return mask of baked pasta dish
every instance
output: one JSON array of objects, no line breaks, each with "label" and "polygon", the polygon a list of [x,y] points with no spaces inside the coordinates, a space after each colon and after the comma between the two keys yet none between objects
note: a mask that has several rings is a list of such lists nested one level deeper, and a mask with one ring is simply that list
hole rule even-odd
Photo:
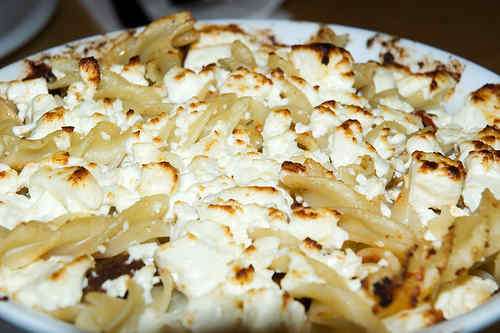
[{"label": "baked pasta dish", "polygon": [[430,71],[416,71],[392,61],[357,63],[345,48],[348,38],[324,26],[303,45],[284,45],[267,35],[248,32],[236,25],[197,25],[189,13],[181,13],[155,21],[144,29],[117,35],[81,56],[75,52],[43,57],[39,62],[28,62],[32,71],[24,79],[0,83],[0,295],[3,301],[27,306],[91,332],[409,332],[467,313],[487,300],[497,292],[500,271],[500,84],[488,84],[470,93],[454,115],[442,106],[452,95],[461,76],[441,65]]}]

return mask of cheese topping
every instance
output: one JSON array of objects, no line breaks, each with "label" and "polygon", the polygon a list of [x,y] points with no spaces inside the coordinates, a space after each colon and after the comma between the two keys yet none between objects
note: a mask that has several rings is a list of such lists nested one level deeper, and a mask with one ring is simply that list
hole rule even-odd
[{"label": "cheese topping", "polygon": [[[87,329],[154,332],[166,328],[181,331],[210,332],[244,328],[252,332],[280,330],[304,333],[319,324],[352,323],[384,326],[391,332],[413,331],[466,312],[484,302],[497,288],[495,282],[470,275],[468,271],[445,287],[412,276],[414,244],[433,246],[421,266],[438,251],[448,251],[445,234],[454,227],[445,218],[475,214],[486,189],[500,201],[500,127],[498,85],[487,85],[468,95],[463,107],[455,114],[447,113],[444,103],[457,85],[456,75],[440,68],[428,73],[415,73],[400,64],[356,64],[348,51],[327,42],[285,46],[262,34],[249,34],[236,25],[209,25],[190,31],[190,21],[176,27],[167,38],[155,24],[124,39],[106,57],[53,60],[53,79],[33,78],[0,84],[1,133],[0,152],[0,296],[42,311],[75,310],[75,322]],[[101,294],[103,304],[124,306],[117,323],[102,322],[97,301],[85,298],[90,290]],[[70,224],[83,216],[103,218],[100,233]],[[376,311],[389,307],[396,297],[401,297],[402,310],[383,317]],[[428,288],[440,291],[435,305],[419,298]],[[345,298],[347,311],[340,310],[326,323],[320,321]],[[39,241],[29,227],[35,220],[41,234],[54,236]],[[372,318],[353,318],[354,309],[372,313]],[[404,299],[408,282],[416,284],[411,299]],[[142,301],[132,300],[137,288]],[[18,250],[27,258],[15,261]],[[443,269],[432,267],[437,278]]]}]

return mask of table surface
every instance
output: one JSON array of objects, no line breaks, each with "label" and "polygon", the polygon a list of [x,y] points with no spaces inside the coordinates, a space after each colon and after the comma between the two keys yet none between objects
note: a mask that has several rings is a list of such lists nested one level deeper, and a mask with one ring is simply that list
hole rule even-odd
[{"label": "table surface", "polygon": [[[466,58],[497,73],[500,73],[500,44],[498,36],[500,32],[500,21],[497,16],[500,11],[500,0],[484,0],[466,1],[458,0],[420,1],[367,1],[301,0],[286,0],[282,6],[292,19],[333,23],[380,31],[426,43]],[[0,60],[0,67],[42,50],[80,38],[104,32],[84,8],[77,0],[65,0],[59,2],[58,9],[46,27],[32,40],[20,49]],[[19,332],[13,328],[0,321],[0,332]],[[500,332],[500,323],[483,332]]]}]

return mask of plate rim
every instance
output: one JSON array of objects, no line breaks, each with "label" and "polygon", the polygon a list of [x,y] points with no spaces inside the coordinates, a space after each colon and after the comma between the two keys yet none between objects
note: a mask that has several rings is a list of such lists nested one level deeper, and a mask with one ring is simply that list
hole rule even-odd
[{"label": "plate rim", "polygon": [[[0,318],[12,325],[28,331],[47,332],[82,332],[73,326],[27,307],[12,302],[0,302]],[[421,333],[436,333],[454,331],[473,332],[481,329],[496,322],[500,323],[500,293],[496,293],[489,301],[462,315],[439,323],[419,331]],[[387,36],[392,36],[388,33],[352,26],[329,23],[324,23],[302,20],[274,19],[221,19],[198,20],[196,24],[228,24],[232,23],[242,25],[244,29],[261,25],[271,29],[270,25],[306,25],[318,27],[323,24],[335,29],[348,30],[356,34],[371,35],[379,34]],[[19,66],[24,66],[26,59],[32,59],[44,54],[60,52],[69,46],[79,45],[103,38],[112,38],[128,30],[123,29],[106,33],[83,37],[63,44],[46,49],[28,56],[15,62],[0,68],[0,82],[4,81],[2,77],[8,75],[9,71],[20,70]],[[400,38],[401,42],[406,43],[420,50],[456,59],[466,67],[472,67],[473,72],[478,71],[495,79],[489,83],[500,83],[500,75],[491,70],[468,59],[434,46],[406,38]],[[10,321],[12,315],[21,319]]]}]

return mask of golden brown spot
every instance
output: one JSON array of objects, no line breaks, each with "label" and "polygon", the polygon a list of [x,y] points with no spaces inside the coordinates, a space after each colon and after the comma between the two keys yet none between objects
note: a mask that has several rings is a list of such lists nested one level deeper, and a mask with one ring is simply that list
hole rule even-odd
[{"label": "golden brown spot", "polygon": [[315,219],[319,217],[319,216],[318,212],[311,208],[307,207],[299,207],[293,210],[293,214],[301,218],[306,219]]},{"label": "golden brown spot", "polygon": [[272,207],[268,208],[268,215],[271,219],[276,220],[282,220],[286,219],[286,216],[282,211]]},{"label": "golden brown spot", "polygon": [[130,58],[128,63],[124,65],[124,70],[126,71],[135,66],[139,65],[140,63],[140,57],[137,55]]},{"label": "golden brown spot", "polygon": [[263,128],[262,124],[255,124],[255,130],[259,133],[261,133],[263,129]]},{"label": "golden brown spot", "polygon": [[460,168],[455,166],[447,166],[446,170],[447,170],[448,177],[455,180],[459,180],[463,178],[463,169]]},{"label": "golden brown spot", "polygon": [[210,33],[210,34],[214,33],[229,32],[237,34],[246,34],[245,31],[235,24],[230,24],[226,25],[206,25],[200,28],[199,27],[199,32],[204,33]]},{"label": "golden brown spot", "polygon": [[205,144],[205,151],[210,151],[212,147],[214,147],[217,143],[217,141],[216,140],[212,140]]},{"label": "golden brown spot", "polygon": [[[342,76],[349,78],[353,78],[355,75],[354,71],[347,71],[349,72],[342,73]],[[338,63],[340,64],[345,62],[349,62],[348,61],[344,61],[344,60]]]},{"label": "golden brown spot", "polygon": [[332,110],[336,108],[337,104],[338,103],[334,100],[328,100],[330,101],[326,101],[320,104],[318,107],[322,108],[323,107],[327,109],[325,110]]},{"label": "golden brown spot", "polygon": [[316,241],[308,237],[303,240],[303,242],[305,247],[309,249],[316,250],[321,250],[323,246]]},{"label": "golden brown spot", "polygon": [[491,136],[482,136],[481,139],[482,140],[487,143],[491,145],[495,143],[497,139],[495,136],[489,135]]},{"label": "golden brown spot", "polygon": [[[497,128],[492,126],[488,126],[481,130],[478,134],[479,140],[494,147],[498,140],[499,142],[500,140],[500,129]],[[482,149],[486,149],[490,148],[485,145]],[[477,148],[475,149],[479,149],[481,148]]]},{"label": "golden brown spot", "polygon": [[198,239],[195,235],[190,232],[188,232],[186,236],[187,236],[188,239],[193,241]]},{"label": "golden brown spot", "polygon": [[52,111],[48,112],[43,115],[43,120],[50,122],[54,121],[61,120],[64,118],[65,110],[63,107],[57,107]]},{"label": "golden brown spot", "polygon": [[374,295],[378,297],[378,305],[381,307],[387,307],[393,302],[395,291],[399,287],[399,283],[394,279],[388,277],[384,277],[378,281],[373,284],[373,291]]},{"label": "golden brown spot", "polygon": [[69,160],[69,156],[70,156],[68,152],[58,152],[54,154],[51,159],[53,163],[60,165],[65,165],[67,164]]},{"label": "golden brown spot", "polygon": [[363,255],[362,258],[362,262],[363,264],[368,263],[377,263],[380,261],[381,257],[382,256],[375,254],[377,253],[373,253],[369,255]]},{"label": "golden brown spot", "polygon": [[195,109],[200,107],[201,106],[205,105],[206,103],[202,101],[194,101],[196,102],[192,102],[189,104],[190,108],[191,108]]},{"label": "golden brown spot", "polygon": [[281,284],[281,280],[285,277],[286,273],[282,272],[274,272],[272,276],[272,280],[279,286],[281,287],[280,282]]},{"label": "golden brown spot", "polygon": [[434,130],[438,129],[433,120],[426,112],[422,110],[418,110],[418,111],[413,112],[413,114],[417,115],[421,120],[424,127],[430,127]]},{"label": "golden brown spot", "polygon": [[[367,143],[366,146],[368,150],[374,153],[376,152],[376,149],[369,143]],[[356,140],[357,139],[353,138],[353,142],[356,142]]]},{"label": "golden brown spot", "polygon": [[233,135],[241,135],[245,134],[245,131],[241,128],[237,128],[239,127],[235,128],[234,128],[232,132]]},{"label": "golden brown spot", "polygon": [[244,250],[244,253],[248,255],[253,253],[256,252],[256,248],[253,244],[249,246]]},{"label": "golden brown spot", "polygon": [[84,260],[86,260],[87,257],[85,256],[82,256],[75,258],[73,261],[68,264],[64,266],[60,269],[54,272],[49,276],[49,280],[56,281],[57,281],[63,278],[66,271],[72,267],[73,266]]},{"label": "golden brown spot", "polygon": [[284,309],[288,307],[289,302],[291,302],[293,298],[291,296],[287,291],[285,291],[282,296],[282,306]]},{"label": "golden brown spot", "polygon": [[74,129],[74,127],[72,126],[62,126],[61,128],[64,132],[69,133],[73,133]]},{"label": "golden brown spot", "polygon": [[206,72],[212,71],[216,69],[216,67],[217,67],[215,63],[212,63],[208,64],[202,67],[201,73]]},{"label": "golden brown spot", "polygon": [[97,85],[100,83],[100,69],[98,61],[93,57],[88,57],[80,59],[79,63],[79,67],[81,71],[85,72],[88,76],[88,80]]},{"label": "golden brown spot", "polygon": [[292,172],[293,173],[298,173],[298,174],[306,172],[306,168],[304,165],[290,161],[284,161],[281,166],[281,169],[284,171]]},{"label": "golden brown spot", "polygon": [[77,167],[75,171],[68,177],[68,181],[73,185],[77,185],[80,183],[84,182],[86,178],[90,177],[90,172],[86,169],[83,167]]},{"label": "golden brown spot", "polygon": [[129,109],[126,113],[126,116],[129,117],[133,116],[135,112],[134,111],[133,109]]},{"label": "golden brown spot", "polygon": [[155,125],[160,123],[161,122],[161,118],[159,117],[154,117],[150,119],[149,118],[149,123],[153,124]]},{"label": "golden brown spot", "polygon": [[419,297],[421,292],[420,288],[421,287],[417,286],[411,291],[410,296],[410,304],[413,308],[417,306]]},{"label": "golden brown spot", "polygon": [[351,128],[351,126],[355,127],[357,130],[358,131],[360,132],[362,129],[360,122],[357,120],[349,119],[341,124],[339,127],[345,131],[345,133],[349,135],[349,136],[353,136],[353,132]]},{"label": "golden brown spot", "polygon": [[157,136],[152,139],[154,143],[160,144],[161,142],[162,144],[162,138],[158,136]]},{"label": "golden brown spot", "polygon": [[438,84],[436,80],[434,79],[432,79],[430,85],[430,91],[436,90],[438,88]]},{"label": "golden brown spot", "polygon": [[291,111],[285,108],[284,109],[280,109],[273,111],[276,113],[283,116],[287,117],[291,117]]},{"label": "golden brown spot", "polygon": [[296,82],[302,85],[305,85],[306,83],[306,81],[302,78],[298,76],[291,76],[291,79]]},{"label": "golden brown spot", "polygon": [[175,181],[177,181],[178,176],[177,173],[177,169],[170,164],[169,162],[164,161],[156,163],[159,167],[173,174],[174,180]]},{"label": "golden brown spot", "polygon": [[241,145],[245,145],[245,141],[240,139],[236,139],[235,142],[236,144]]},{"label": "golden brown spot", "polygon": [[186,76],[189,74],[194,74],[194,72],[192,72],[192,71],[188,69],[185,69],[179,73],[178,74],[174,76],[174,79],[179,81],[180,80],[181,80]]},{"label": "golden brown spot", "polygon": [[251,190],[254,190],[260,192],[264,192],[271,193],[273,194],[278,192],[279,191],[275,188],[270,186],[248,186],[247,188]]},{"label": "golden brown spot", "polygon": [[218,204],[210,204],[209,203],[208,208],[217,210],[221,210],[231,215],[235,215],[237,213],[237,209],[236,207],[232,205]]},{"label": "golden brown spot", "polygon": [[223,227],[223,231],[225,235],[229,238],[232,238],[233,236],[233,235],[229,226],[223,226],[222,229]]},{"label": "golden brown spot", "polygon": [[[459,161],[452,160],[438,153],[426,153],[419,151],[415,151],[412,155],[413,158],[421,162],[419,169],[419,171],[423,173],[434,172],[439,172],[445,175],[449,178],[456,181],[464,178],[465,171],[461,162]],[[478,152],[476,150],[470,154]]]},{"label": "golden brown spot", "polygon": [[271,77],[278,79],[284,79],[284,73],[282,69],[278,67],[271,71]]},{"label": "golden brown spot", "polygon": [[330,55],[331,51],[336,49],[336,48],[333,44],[323,43],[310,43],[312,44],[304,45],[296,45],[292,46],[292,50],[312,50],[317,53],[323,65],[328,65],[330,61]]},{"label": "golden brown spot", "polygon": [[430,309],[423,314],[423,315],[426,320],[424,321],[429,325],[433,325],[445,320],[444,316],[441,310],[434,309]]},{"label": "golden brown spot", "polygon": [[53,82],[57,80],[56,76],[52,73],[51,67],[43,62],[37,62],[29,60],[25,60],[25,62],[28,66],[28,72],[27,76],[23,78],[23,81],[28,80],[39,78],[41,77],[45,79],[49,83]]},{"label": "golden brown spot", "polygon": [[236,268],[235,271],[235,277],[234,277],[237,282],[243,285],[252,281],[255,271],[254,267],[250,264],[247,268]]},{"label": "golden brown spot", "polygon": [[438,167],[439,166],[438,163],[431,161],[424,161],[421,166],[420,170],[424,172],[436,170]]},{"label": "golden brown spot", "polygon": [[486,84],[479,89],[472,93],[471,98],[472,101],[477,103],[486,101],[487,100],[491,97],[495,96],[498,99],[500,99],[500,84]]}]

